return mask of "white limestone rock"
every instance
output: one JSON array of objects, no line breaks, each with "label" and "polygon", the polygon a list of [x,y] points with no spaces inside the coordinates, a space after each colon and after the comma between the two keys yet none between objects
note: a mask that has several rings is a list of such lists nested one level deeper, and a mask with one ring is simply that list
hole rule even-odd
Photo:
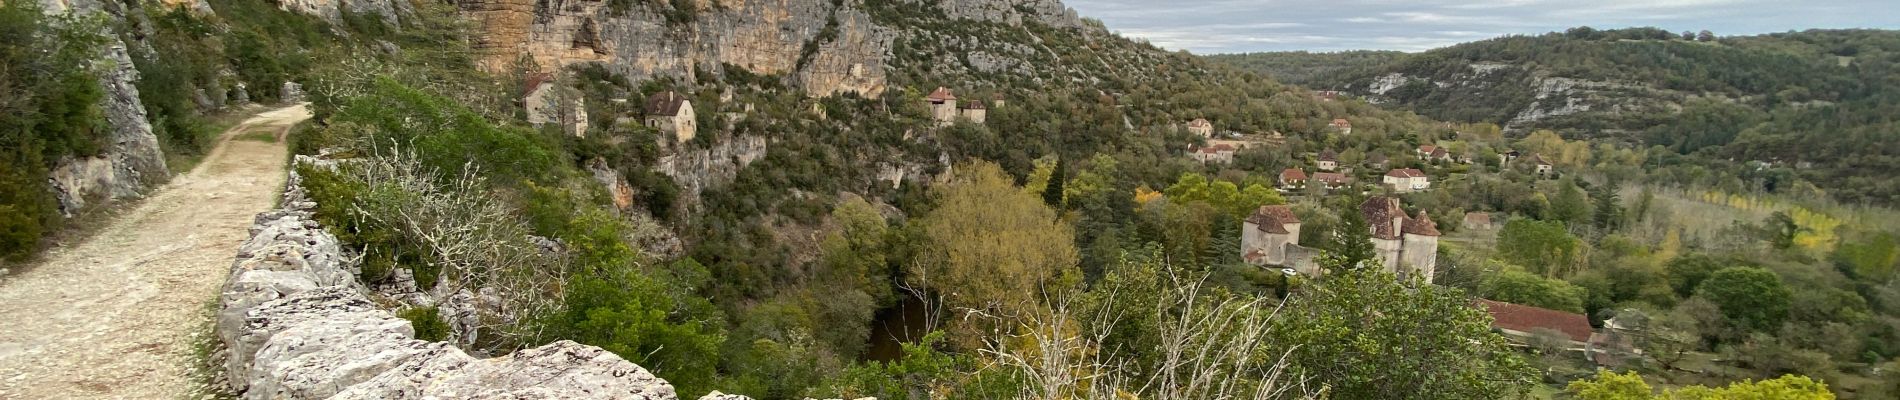
[{"label": "white limestone rock", "polygon": [[540,347],[486,360],[475,360],[458,351],[442,351],[412,358],[374,379],[351,387],[331,399],[341,400],[366,399],[542,399],[678,399],[672,386],[644,369],[602,349],[569,341],[561,341]]}]

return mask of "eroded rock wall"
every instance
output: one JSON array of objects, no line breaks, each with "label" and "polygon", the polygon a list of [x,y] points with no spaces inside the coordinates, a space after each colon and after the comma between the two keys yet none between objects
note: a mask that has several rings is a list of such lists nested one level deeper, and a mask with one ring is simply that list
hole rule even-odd
[{"label": "eroded rock wall", "polygon": [[248,240],[241,245],[228,282],[221,295],[215,332],[227,349],[225,368],[234,391],[246,399],[364,399],[496,398],[627,399],[677,399],[672,386],[642,368],[600,348],[563,341],[494,358],[479,359],[451,345],[414,339],[413,327],[372,301],[355,279],[356,271],[334,236],[312,219],[313,204],[304,195],[293,171],[282,209],[260,214]]},{"label": "eroded rock wall", "polygon": [[[100,59],[88,66],[97,75],[104,94],[99,106],[105,119],[107,132],[105,150],[99,155],[58,160],[51,174],[49,184],[59,200],[62,214],[70,217],[88,207],[91,200],[112,200],[138,197],[168,177],[169,171],[135,84],[139,77],[125,43],[108,31],[103,33],[108,37]],[[102,14],[120,19],[126,13],[118,3],[95,0],[46,0],[42,2],[46,13]]]}]

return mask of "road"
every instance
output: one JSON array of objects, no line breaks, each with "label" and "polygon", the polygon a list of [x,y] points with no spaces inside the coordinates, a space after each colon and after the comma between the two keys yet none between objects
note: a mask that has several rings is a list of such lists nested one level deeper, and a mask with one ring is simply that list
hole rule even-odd
[{"label": "road", "polygon": [[[218,146],[192,171],[177,177],[84,242],[51,250],[43,263],[0,281],[0,399],[64,399],[87,398],[167,399],[199,397],[203,384],[194,376],[193,346],[199,335],[209,335],[210,306],[227,277],[237,246],[246,238],[254,215],[274,207],[285,178],[286,150],[282,136],[290,126],[311,116],[302,105],[261,113],[224,133]],[[239,139],[240,134],[264,130],[277,133],[277,140]]]}]

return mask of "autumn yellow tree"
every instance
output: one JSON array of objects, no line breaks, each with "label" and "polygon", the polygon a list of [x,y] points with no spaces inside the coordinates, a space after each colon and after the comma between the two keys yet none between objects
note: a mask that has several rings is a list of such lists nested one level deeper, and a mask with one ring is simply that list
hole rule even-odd
[{"label": "autumn yellow tree", "polygon": [[1079,252],[1075,249],[1072,228],[1058,220],[1056,212],[1042,203],[1037,195],[1025,192],[1014,186],[1009,177],[995,164],[979,161],[959,167],[953,179],[936,190],[937,208],[920,221],[925,248],[909,268],[907,282],[910,286],[929,289],[956,315],[970,313],[1027,313],[1020,306],[1039,304],[1037,296],[1051,280],[1076,264]]}]

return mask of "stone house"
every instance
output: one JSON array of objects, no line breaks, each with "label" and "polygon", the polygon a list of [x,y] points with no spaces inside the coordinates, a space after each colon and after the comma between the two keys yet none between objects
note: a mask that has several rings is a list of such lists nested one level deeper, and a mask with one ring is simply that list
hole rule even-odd
[{"label": "stone house", "polygon": [[932,118],[937,121],[939,126],[947,126],[953,124],[958,114],[959,103],[950,89],[940,87],[927,95],[925,99]]},{"label": "stone house", "polygon": [[673,135],[677,143],[682,143],[692,140],[696,134],[696,114],[692,105],[686,96],[681,95],[673,91],[667,91],[652,95],[645,101],[645,125],[656,129],[663,133]]},{"label": "stone house", "polygon": [[987,114],[987,109],[982,101],[978,100],[972,100],[967,102],[959,109],[959,116],[977,124],[982,124],[986,122]]},{"label": "stone house", "polygon": [[1538,175],[1548,175],[1554,172],[1554,165],[1547,161],[1539,154],[1532,154],[1527,158],[1530,164]]},{"label": "stone house", "polygon": [[1210,121],[1203,119],[1198,119],[1198,118],[1187,123],[1187,131],[1191,134],[1197,135],[1204,138],[1210,138],[1213,136],[1214,128]]},{"label": "stone house", "polygon": [[1419,160],[1426,161],[1430,161],[1432,153],[1439,148],[1434,145],[1420,145],[1415,151],[1415,155]]},{"label": "stone house", "polygon": [[1261,207],[1243,222],[1241,251],[1246,262],[1254,266],[1292,268],[1298,273],[1315,276],[1321,273],[1313,260],[1319,252],[1299,245],[1301,222],[1286,205],[1270,205]]},{"label": "stone house", "polygon": [[1324,150],[1319,155],[1317,161],[1317,168],[1321,171],[1336,171],[1338,168],[1338,155],[1331,150]]},{"label": "stone house", "polygon": [[522,97],[522,104],[526,113],[527,120],[530,125],[537,126],[558,121],[559,109],[560,105],[557,99],[553,75],[544,73],[529,74],[524,83]]},{"label": "stone house", "polygon": [[1414,217],[1408,217],[1400,206],[1400,201],[1397,197],[1375,196],[1360,205],[1361,211],[1372,230],[1371,241],[1385,269],[1396,274],[1403,279],[1418,277],[1427,283],[1432,281],[1435,270],[1439,233],[1435,224],[1425,212],[1421,211]]},{"label": "stone house", "polygon": [[1351,123],[1349,120],[1342,118],[1337,118],[1331,122],[1330,126],[1337,130],[1342,134],[1351,134],[1353,128]]},{"label": "stone house", "polygon": [[1298,168],[1289,168],[1284,170],[1279,176],[1279,182],[1282,188],[1291,190],[1304,188],[1309,178],[1305,172]]},{"label": "stone house", "polygon": [[1315,183],[1323,185],[1326,189],[1333,190],[1346,188],[1351,185],[1352,179],[1343,173],[1335,172],[1319,172],[1314,174],[1312,179]]},{"label": "stone house", "polygon": [[1218,144],[1194,150],[1191,155],[1192,157],[1204,164],[1211,163],[1216,163],[1227,164],[1233,161],[1236,148],[1230,145],[1224,144]]},{"label": "stone house", "polygon": [[1491,214],[1482,212],[1469,212],[1465,214],[1462,226],[1468,230],[1491,230],[1497,227],[1494,222]]},{"label": "stone house", "polygon": [[1430,183],[1429,176],[1417,169],[1408,168],[1390,170],[1383,178],[1383,183],[1397,193],[1408,193],[1418,191],[1426,190],[1430,188]]},{"label": "stone house", "polygon": [[1337,91],[1325,90],[1327,91],[1315,91],[1313,97],[1317,100],[1327,102],[1335,101],[1343,94]]}]

